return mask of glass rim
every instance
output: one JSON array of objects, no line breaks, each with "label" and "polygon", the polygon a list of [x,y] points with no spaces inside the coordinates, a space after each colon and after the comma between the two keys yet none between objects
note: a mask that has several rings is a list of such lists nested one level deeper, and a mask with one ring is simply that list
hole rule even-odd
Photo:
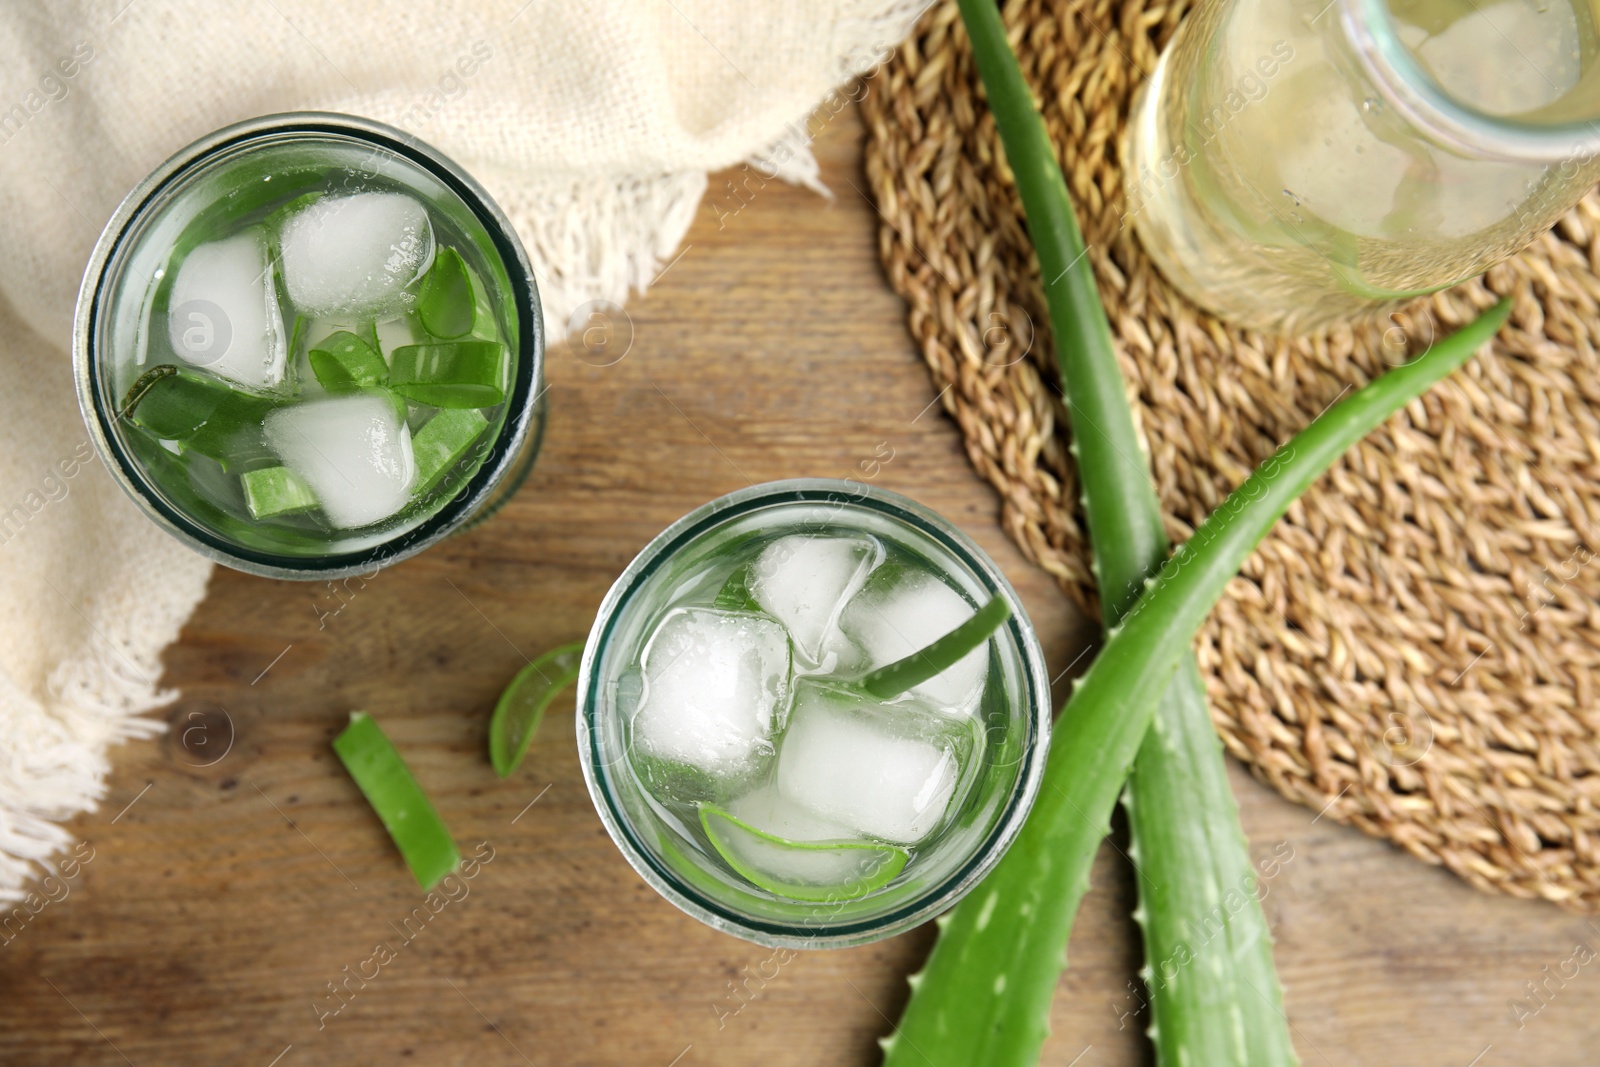
[{"label": "glass rim", "polygon": [[[268,577],[307,580],[335,579],[365,573],[417,554],[472,520],[476,507],[515,466],[536,418],[544,392],[545,327],[535,273],[512,224],[483,187],[454,161],[415,136],[375,120],[337,112],[301,111],[265,115],[224,126],[180,149],[138,183],[122,200],[102,231],[85,270],[76,304],[72,340],[74,375],[80,410],[96,450],[117,484],[157,526],[209,560],[243,572]],[[506,402],[507,413],[486,458],[461,491],[418,524],[387,539],[359,549],[303,557],[236,545],[166,501],[111,429],[116,413],[106,411],[97,352],[113,303],[105,283],[131,250],[128,235],[159,197],[198,172],[224,150],[295,133],[372,144],[422,169],[460,199],[485,230],[506,271],[519,321],[517,370]]]},{"label": "glass rim", "polygon": [[[576,740],[586,787],[609,836],[642,879],[677,908],[714,929],[769,948],[843,948],[874,942],[915,927],[955,905],[997,864],[1015,840],[1039,793],[1050,742],[1052,710],[1049,679],[1042,648],[1019,596],[994,561],[968,535],[938,513],[902,495],[854,481],[823,478],[799,478],[762,483],[728,493],[690,511],[651,540],[620,575],[602,601],[586,642],[577,685]],[[710,531],[748,512],[781,503],[841,504],[855,508],[865,507],[902,522],[934,539],[966,565],[993,594],[1006,597],[1013,614],[1005,625],[1020,656],[1020,675],[1026,688],[1028,734],[1021,753],[1022,768],[995,824],[969,858],[935,886],[883,916],[846,922],[806,924],[755,918],[717,902],[686,883],[656,858],[632,830],[630,815],[618,808],[602,768],[597,731],[590,726],[596,709],[597,664],[623,608],[657,567]]]},{"label": "glass rim", "polygon": [[1487,114],[1457,100],[1421,67],[1401,40],[1387,0],[1338,0],[1341,24],[1363,68],[1389,105],[1438,143],[1468,157],[1550,165],[1569,160],[1588,160],[1600,155],[1600,116],[1592,120],[1537,124]]}]

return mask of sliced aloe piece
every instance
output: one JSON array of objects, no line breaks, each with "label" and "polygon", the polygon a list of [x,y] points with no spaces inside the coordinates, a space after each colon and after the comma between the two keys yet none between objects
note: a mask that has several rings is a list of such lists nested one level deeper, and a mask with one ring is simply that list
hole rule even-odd
[{"label": "sliced aloe piece", "polygon": [[442,408],[479,408],[493,406],[504,399],[509,380],[509,353],[505,345],[493,341],[467,340],[407,346],[394,349],[390,378],[390,388],[412,400]]},{"label": "sliced aloe piece", "polygon": [[[288,359],[291,370],[295,368],[301,344],[305,337],[309,321],[306,317],[296,314],[291,330],[287,349]],[[283,292],[280,278],[278,291]]]},{"label": "sliced aloe piece", "polygon": [[477,408],[440,410],[413,435],[412,444],[417,473],[413,492],[419,495],[427,493],[460,459],[488,425],[488,421]]},{"label": "sliced aloe piece", "polygon": [[494,321],[494,309],[490,305],[490,292],[483,287],[483,281],[469,263],[453,250],[449,250],[461,264],[461,274],[466,277],[472,303],[472,320],[462,338],[477,341],[500,341],[499,324]]},{"label": "sliced aloe piece", "polygon": [[318,502],[311,490],[301,479],[286,467],[277,466],[246,472],[239,477],[247,506],[253,518],[262,519],[310,510],[318,506]]},{"label": "sliced aloe piece", "polygon": [[348,331],[338,331],[321,340],[309,353],[308,360],[319,383],[330,392],[336,392],[375,386],[383,382],[388,370],[381,354],[366,340]]},{"label": "sliced aloe piece", "polygon": [[877,699],[888,700],[933,678],[951,667],[988,641],[995,631],[1011,617],[1011,607],[1003,597],[995,595],[971,617],[946,634],[908,656],[873,671],[860,681],[860,688]]},{"label": "sliced aloe piece", "polygon": [[[171,408],[169,401],[190,392],[185,386],[161,385],[167,378],[175,378],[181,373],[175,365],[162,364],[142,373],[130,387],[121,404],[118,417],[132,421],[159,437],[172,437],[172,431],[187,434],[200,424],[215,406],[215,401],[197,404],[206,394],[196,392],[192,400]],[[154,392],[158,398],[147,406],[143,402]],[[171,392],[174,388],[179,390],[175,397]]]},{"label": "sliced aloe piece", "polygon": [[509,776],[521,762],[541,722],[545,710],[554,697],[577,677],[584,647],[584,642],[577,642],[543,653],[519,671],[498,701],[490,721],[489,746],[492,765],[502,778]]},{"label": "sliced aloe piece", "polygon": [[887,885],[905,866],[910,856],[903,848],[867,841],[795,842],[767,833],[750,825],[713,804],[700,805],[700,820],[710,842],[730,867],[752,883],[779,896],[800,901],[837,901],[862,897]]},{"label": "sliced aloe piece", "polygon": [[226,462],[232,441],[243,431],[253,431],[276,405],[274,401],[237,390],[215,378],[164,363],[145,372],[134,383],[124,398],[120,415],[159,439],[177,442],[184,451],[195,451]]},{"label": "sliced aloe piece", "polygon": [[467,264],[465,271],[472,289],[474,309],[474,318],[470,333],[471,337],[483,340],[499,340],[501,335],[488,295],[488,291],[475,271]]},{"label": "sliced aloe piece", "polygon": [[308,357],[311,350],[326,348],[331,339],[340,332],[352,335],[381,355],[377,324],[374,319],[360,319],[351,317],[339,320],[306,318],[307,327],[301,335],[300,339]]},{"label": "sliced aloe piece", "polygon": [[364,711],[351,711],[349,724],[332,742],[334,750],[374,810],[423,889],[428,891],[459,864],[459,851],[438,812],[384,732]]},{"label": "sliced aloe piece", "polygon": [[732,611],[760,612],[761,608],[754,598],[749,587],[751,564],[746,564],[735,569],[722,586],[714,600],[714,605],[717,609]]},{"label": "sliced aloe piece", "polygon": [[121,415],[160,439],[184,440],[205,424],[232,390],[217,380],[182,370],[172,364],[161,364],[145,372],[133,383],[123,401]]},{"label": "sliced aloe piece", "polygon": [[473,288],[464,260],[454,248],[444,247],[439,250],[424,282],[417,310],[422,325],[432,336],[443,339],[461,338],[472,331],[476,316],[476,303]]}]

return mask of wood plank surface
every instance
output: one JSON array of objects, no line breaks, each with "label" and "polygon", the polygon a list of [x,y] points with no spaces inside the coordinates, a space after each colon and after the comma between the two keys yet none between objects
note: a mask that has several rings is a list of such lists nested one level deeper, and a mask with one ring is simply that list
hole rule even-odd
[{"label": "wood plank surface", "polygon": [[[108,802],[73,826],[92,850],[66,892],[0,946],[0,1064],[454,1065],[868,1065],[905,1000],[905,980],[931,945],[931,927],[871,947],[786,956],[709,931],[656,896],[627,867],[594,814],[576,763],[570,695],[553,707],[525,765],[506,783],[489,770],[483,740],[488,707],[528,655],[584,635],[611,580],[655,533],[695,505],[748,483],[801,475],[863,476],[860,464],[886,443],[894,455],[873,480],[947,514],[989,550],[1021,590],[1056,673],[1075,660],[1085,633],[1049,580],[1020,556],[998,528],[996,498],[968,467],[955,427],[941,412],[875,259],[875,212],[860,194],[860,125],[847,111],[820,129],[819,154],[835,199],[734,174],[716,177],[682,255],[616,325],[632,344],[615,364],[563,343],[549,353],[551,425],[530,482],[493,522],[388,570],[339,604],[324,586],[269,581],[218,570],[208,596],[167,656],[165,684],[180,690],[165,738],[115,750]],[[1234,780],[1254,852],[1288,858],[1265,888],[1297,1044],[1308,1066],[1592,1064],[1600,1037],[1600,959],[1573,968],[1576,945],[1600,946],[1598,928],[1546,905],[1487,897],[1389,847],[1283,801],[1235,768]],[[1114,843],[1103,848],[1056,1001],[1044,1063],[1093,1067],[1148,1063],[1136,988],[1131,871]],[[379,716],[467,850],[492,855],[459,898],[418,920],[419,892],[327,744],[353,707]],[[393,956],[337,1000],[328,990],[364,970],[382,941]],[[1528,999],[1527,982],[1545,982],[1543,1001]]]}]

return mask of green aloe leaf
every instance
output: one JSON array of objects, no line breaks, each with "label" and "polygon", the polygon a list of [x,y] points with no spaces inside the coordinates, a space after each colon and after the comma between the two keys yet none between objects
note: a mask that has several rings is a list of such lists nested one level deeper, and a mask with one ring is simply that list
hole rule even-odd
[{"label": "green aloe leaf", "polygon": [[894,1036],[883,1041],[888,1067],[915,1064],[1021,1067],[1037,1061],[1074,917],[1088,886],[1089,870],[1117,799],[1160,701],[1185,657],[1196,632],[1244,560],[1293,502],[1345,451],[1399,409],[1470,358],[1505,323],[1511,304],[1506,299],[1405,366],[1397,367],[1330,408],[1252,473],[1166,562],[1122,620],[1108,631],[1105,645],[1072,694],[1058,720],[1038,801],[1016,842],[992,874],[940,922],[942,931]]}]

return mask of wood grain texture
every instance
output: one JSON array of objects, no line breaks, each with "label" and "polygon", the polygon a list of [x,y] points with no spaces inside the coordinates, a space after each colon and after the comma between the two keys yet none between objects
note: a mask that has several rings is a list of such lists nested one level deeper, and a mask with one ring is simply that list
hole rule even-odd
[{"label": "wood grain texture", "polygon": [[[553,707],[526,763],[509,782],[495,779],[483,736],[493,697],[529,655],[584,635],[610,581],[653,534],[694,505],[755,480],[855,473],[882,441],[895,451],[874,481],[927,503],[969,530],[1019,587],[1057,673],[1079,655],[1084,629],[1048,579],[1023,561],[996,525],[997,503],[966,463],[877,268],[872,208],[858,193],[860,128],[848,111],[821,129],[823,172],[837,199],[732,175],[716,177],[684,254],[630,311],[633,346],[614,366],[591,366],[564,344],[549,355],[551,428],[531,481],[495,521],[380,574],[319,628],[318,613],[338,605],[326,587],[267,581],[222,571],[167,661],[166,684],[181,690],[166,737],[117,749],[107,803],[74,826],[94,850],[68,892],[0,944],[0,1064],[311,1064],[868,1065],[904,999],[904,980],[931,944],[928,927],[874,947],[785,957],[704,929],[656,896],[629,870],[592,811],[575,757],[570,695]],[[1481,896],[1450,876],[1285,801],[1236,772],[1245,825],[1257,857],[1292,855],[1265,887],[1295,1036],[1306,1065],[1408,1064],[1444,1067],[1589,1064],[1600,1035],[1600,959],[1578,969],[1519,1030],[1508,1002],[1567,961],[1580,941],[1600,948],[1598,928],[1544,905]],[[1132,870],[1109,844],[1076,928],[1043,1062],[1090,1067],[1147,1062],[1129,982],[1137,963]],[[486,840],[494,853],[464,895],[401,934],[421,895],[328,746],[352,707],[378,716],[468,851]],[[400,948],[332,1017],[328,986],[361,969],[380,941]]]}]

